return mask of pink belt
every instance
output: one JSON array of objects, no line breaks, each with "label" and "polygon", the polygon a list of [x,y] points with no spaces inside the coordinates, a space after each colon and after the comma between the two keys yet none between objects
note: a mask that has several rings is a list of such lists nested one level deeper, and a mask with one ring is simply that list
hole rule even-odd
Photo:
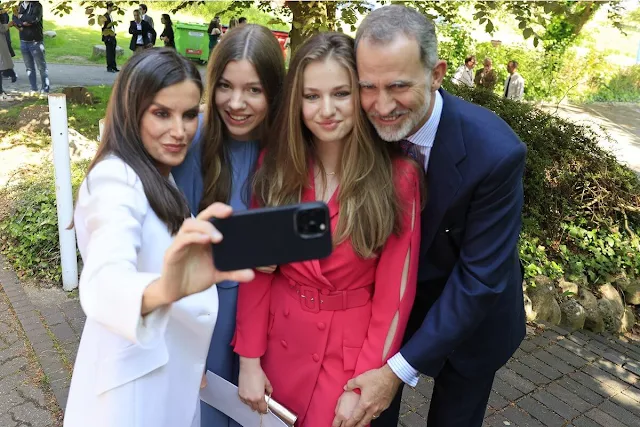
[{"label": "pink belt", "polygon": [[335,311],[348,309],[362,306],[368,303],[371,299],[373,291],[373,286],[366,287],[350,290],[332,292],[325,289],[319,289],[311,286],[301,285],[294,281],[289,279],[287,284],[283,283],[283,286],[291,297],[299,301],[303,310],[316,313],[321,310],[326,311]]}]

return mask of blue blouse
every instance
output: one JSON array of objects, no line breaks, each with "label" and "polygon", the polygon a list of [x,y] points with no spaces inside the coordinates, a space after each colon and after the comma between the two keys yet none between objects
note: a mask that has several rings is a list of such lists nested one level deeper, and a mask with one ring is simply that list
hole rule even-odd
[{"label": "blue blouse", "polygon": [[[259,141],[239,141],[232,139],[228,139],[223,142],[228,151],[232,174],[232,188],[229,203],[235,212],[247,210],[250,202],[250,183],[248,179],[254,170],[259,153]],[[198,130],[191,146],[182,164],[171,169],[171,173],[175,180],[177,185],[186,198],[191,211],[195,216],[199,211],[199,206],[203,197],[204,187],[201,161],[202,157],[202,144],[207,142],[202,140],[203,121],[201,116],[199,122]],[[238,286],[237,282],[222,282],[217,285],[224,288]]]}]

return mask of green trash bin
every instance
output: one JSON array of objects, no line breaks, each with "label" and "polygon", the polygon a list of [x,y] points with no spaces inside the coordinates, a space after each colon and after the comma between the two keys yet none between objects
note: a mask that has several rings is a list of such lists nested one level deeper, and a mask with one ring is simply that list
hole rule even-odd
[{"label": "green trash bin", "polygon": [[209,41],[207,32],[208,28],[208,24],[190,23],[186,23],[176,22],[174,33],[176,50],[185,57],[190,59],[197,60],[204,62],[208,61],[209,52],[208,45]]}]

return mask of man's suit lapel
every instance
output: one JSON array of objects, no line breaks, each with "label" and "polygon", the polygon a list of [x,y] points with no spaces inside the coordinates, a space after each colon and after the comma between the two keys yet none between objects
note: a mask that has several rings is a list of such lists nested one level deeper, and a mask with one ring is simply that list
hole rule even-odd
[{"label": "man's suit lapel", "polygon": [[459,172],[457,166],[466,156],[466,151],[463,140],[459,114],[455,107],[456,99],[440,88],[443,99],[443,108],[434,143],[430,155],[426,177],[427,183],[426,206],[422,214],[422,228],[425,232],[421,242],[421,252],[428,250],[448,208],[456,195],[462,182],[462,177]]}]

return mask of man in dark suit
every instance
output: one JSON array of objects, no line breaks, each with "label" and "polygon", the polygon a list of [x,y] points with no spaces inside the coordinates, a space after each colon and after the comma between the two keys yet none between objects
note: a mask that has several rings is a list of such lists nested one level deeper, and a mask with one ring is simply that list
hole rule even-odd
[{"label": "man in dark suit", "polygon": [[397,4],[374,10],[362,22],[356,36],[356,54],[361,90],[361,104],[383,140],[396,143],[424,167],[426,174],[426,206],[422,214],[422,233],[417,295],[405,336],[405,342],[397,354],[381,355],[381,362],[388,359],[382,368],[367,372],[349,381],[346,389],[359,389],[362,397],[345,427],[365,426],[373,419],[372,427],[397,427],[402,387],[404,383],[415,386],[421,373],[435,379],[428,419],[428,427],[481,427],[495,373],[508,360],[524,338],[525,324],[522,283],[523,277],[517,246],[521,224],[523,197],[522,179],[525,163],[526,147],[506,123],[490,111],[452,96],[440,88],[448,64],[438,59],[434,24],[415,10]]},{"label": "man in dark suit", "polygon": [[145,21],[142,18],[139,10],[136,8],[133,12],[135,20],[130,22],[129,32],[132,36],[130,44],[130,50],[136,52],[144,49],[153,47],[153,44],[150,38],[151,36],[155,41],[156,34],[155,30]]},{"label": "man in dark suit", "polygon": [[[142,18],[143,21],[147,22],[152,29],[154,29],[154,22],[152,17],[148,15],[148,7],[144,4],[140,4],[139,6],[139,10],[141,14]],[[149,33],[148,37],[152,45],[155,45],[156,39],[156,34],[154,31],[153,33]]]},{"label": "man in dark suit", "polygon": [[113,28],[115,24],[111,16],[114,9],[114,6],[112,2],[107,2],[106,5],[107,13],[99,18],[99,22],[102,23],[102,40],[105,44],[106,52],[107,72],[119,72],[116,63],[116,48],[117,44],[115,32]]}]

